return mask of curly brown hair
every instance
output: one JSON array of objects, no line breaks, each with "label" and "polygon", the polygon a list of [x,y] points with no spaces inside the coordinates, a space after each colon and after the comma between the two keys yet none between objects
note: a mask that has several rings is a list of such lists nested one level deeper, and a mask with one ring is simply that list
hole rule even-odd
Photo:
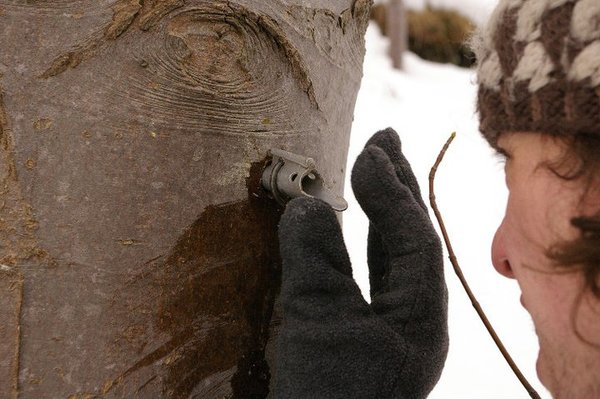
[{"label": "curly brown hair", "polygon": [[[548,256],[555,261],[557,267],[582,271],[587,286],[596,298],[600,299],[600,202],[595,202],[599,204],[595,212],[590,216],[577,216],[571,219],[571,224],[580,231],[579,237],[574,240],[557,243],[549,249]],[[600,198],[600,135],[583,133],[563,139],[566,150],[565,157],[561,159],[560,163],[552,166],[551,170],[561,178],[569,180],[582,180],[586,187],[583,200],[591,198]]]}]

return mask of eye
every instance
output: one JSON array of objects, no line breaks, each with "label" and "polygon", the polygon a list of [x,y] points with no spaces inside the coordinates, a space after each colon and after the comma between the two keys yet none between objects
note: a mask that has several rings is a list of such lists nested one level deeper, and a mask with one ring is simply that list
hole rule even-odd
[{"label": "eye", "polygon": [[507,162],[511,157],[509,153],[505,150],[501,148],[496,148],[495,157],[500,164],[505,165]]},{"label": "eye", "polygon": [[510,154],[501,147],[496,148],[495,157],[499,165],[501,165],[504,170],[505,180],[506,187],[510,189],[509,178],[510,173],[509,162],[511,158]]},{"label": "eye", "polygon": [[496,160],[500,165],[505,165],[507,160],[506,154],[496,153],[495,152],[494,157]]}]

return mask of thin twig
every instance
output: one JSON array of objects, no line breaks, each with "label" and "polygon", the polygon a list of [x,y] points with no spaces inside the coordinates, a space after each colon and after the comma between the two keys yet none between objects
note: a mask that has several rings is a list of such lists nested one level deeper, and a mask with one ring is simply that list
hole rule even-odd
[{"label": "thin twig", "polygon": [[456,274],[464,288],[472,304],[496,345],[516,376],[533,399],[540,399],[539,395],[531,385],[519,369],[504,346],[470,288],[462,271],[459,265],[448,235],[442,216],[437,205],[434,190],[434,182],[436,173],[439,166],[456,134],[452,133],[439,154],[436,161],[431,169],[429,176],[429,197],[431,206],[437,219],[449,254],[449,258]]}]

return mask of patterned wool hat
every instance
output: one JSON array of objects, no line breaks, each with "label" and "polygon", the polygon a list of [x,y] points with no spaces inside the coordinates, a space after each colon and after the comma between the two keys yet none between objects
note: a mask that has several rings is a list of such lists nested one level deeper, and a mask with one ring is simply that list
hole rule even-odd
[{"label": "patterned wool hat", "polygon": [[526,131],[541,132],[553,135],[600,134],[600,0],[500,0],[485,29],[475,39],[473,45],[478,61],[478,105],[480,116],[480,130],[493,147],[500,133],[510,131]]}]

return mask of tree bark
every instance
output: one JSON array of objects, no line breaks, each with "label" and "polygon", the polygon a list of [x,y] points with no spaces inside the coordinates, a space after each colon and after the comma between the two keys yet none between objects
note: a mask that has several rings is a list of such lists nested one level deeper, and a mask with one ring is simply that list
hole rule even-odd
[{"label": "tree bark", "polygon": [[171,0],[0,0],[0,398],[259,398],[268,396],[272,362],[264,352],[274,339],[273,304],[278,291],[280,266],[276,231],[280,210],[260,187],[259,180],[268,149],[276,147],[313,157],[329,187],[341,195],[353,109],[360,83],[370,0],[250,0],[224,1]]}]

